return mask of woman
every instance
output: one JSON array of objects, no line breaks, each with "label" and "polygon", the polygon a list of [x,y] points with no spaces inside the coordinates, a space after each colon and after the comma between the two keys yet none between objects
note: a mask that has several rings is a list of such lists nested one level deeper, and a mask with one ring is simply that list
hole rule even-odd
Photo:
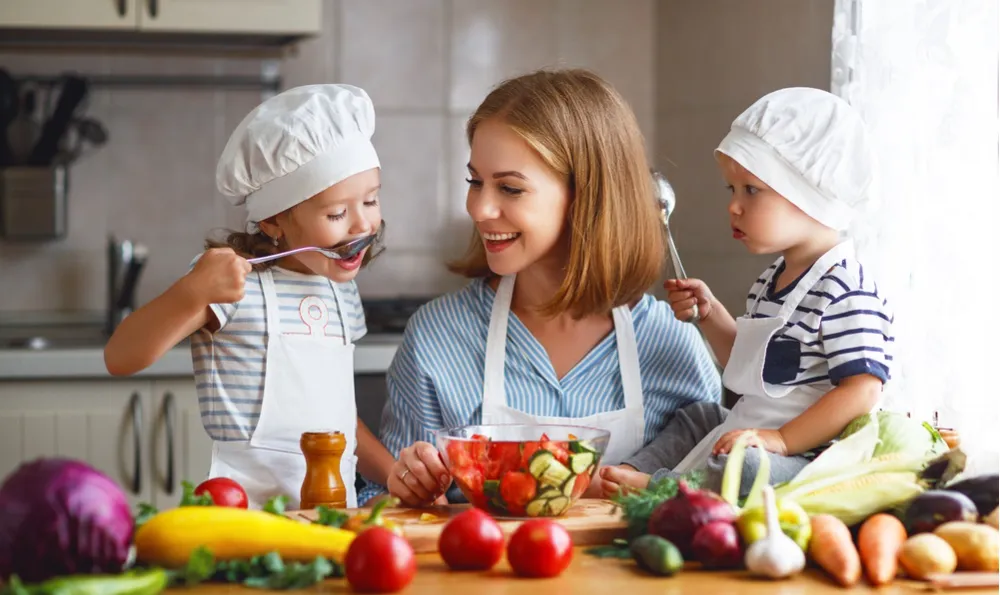
[{"label": "woman", "polygon": [[[482,423],[547,423],[588,425],[612,431],[604,463],[622,463],[658,433],[675,411],[688,405],[706,403],[717,410],[721,389],[718,373],[695,327],[676,321],[669,306],[644,293],[658,277],[663,264],[664,240],[642,139],[634,114],[616,91],[592,72],[570,70],[534,73],[507,81],[491,92],[467,123],[467,136],[471,146],[467,210],[476,227],[470,252],[451,269],[474,280],[463,289],[432,301],[414,313],[388,373],[389,400],[383,413],[381,440],[398,459],[387,480],[389,492],[413,507],[439,500],[452,480],[433,443],[433,432],[441,428]],[[360,499],[365,501],[383,488],[369,485]]]}]

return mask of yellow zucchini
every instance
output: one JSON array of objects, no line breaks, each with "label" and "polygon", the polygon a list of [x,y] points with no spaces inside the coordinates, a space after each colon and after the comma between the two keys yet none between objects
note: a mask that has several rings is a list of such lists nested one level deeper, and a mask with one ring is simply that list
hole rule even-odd
[{"label": "yellow zucchini", "polygon": [[272,552],[278,552],[284,560],[308,562],[320,556],[342,562],[356,534],[342,529],[302,522],[263,511],[213,506],[184,506],[156,514],[137,530],[134,538],[138,560],[170,568],[182,567],[196,548],[203,545],[219,560],[247,559]]}]

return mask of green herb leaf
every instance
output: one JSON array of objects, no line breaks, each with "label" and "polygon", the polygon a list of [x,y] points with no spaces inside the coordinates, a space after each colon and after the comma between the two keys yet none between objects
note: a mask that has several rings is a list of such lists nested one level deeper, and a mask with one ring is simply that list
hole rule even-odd
[{"label": "green herb leaf", "polygon": [[191,554],[185,566],[181,569],[168,571],[168,580],[171,585],[193,586],[211,579],[216,574],[216,565],[213,554],[206,547],[202,546],[195,549]]},{"label": "green herb leaf", "polygon": [[350,519],[349,515],[337,509],[332,509],[322,505],[317,507],[318,519],[313,523],[337,528],[341,528]]},{"label": "green herb leaf", "polygon": [[135,528],[137,529],[158,513],[157,508],[150,504],[144,502],[138,504],[138,511],[135,520]]},{"label": "green herb leaf", "polygon": [[678,492],[678,484],[681,479],[692,489],[699,489],[704,480],[704,471],[696,470],[683,475],[679,478],[670,477],[650,483],[646,489],[617,494],[611,499],[622,508],[623,517],[628,523],[628,534],[631,539],[646,533],[649,519],[655,509],[662,503],[676,496]]},{"label": "green herb leaf", "polygon": [[214,502],[208,493],[197,495],[194,494],[195,486],[191,483],[187,481],[182,481],[183,491],[179,506],[214,506]]},{"label": "green herb leaf", "polygon": [[278,515],[284,515],[289,499],[286,495],[280,495],[270,498],[263,508],[263,511]]}]

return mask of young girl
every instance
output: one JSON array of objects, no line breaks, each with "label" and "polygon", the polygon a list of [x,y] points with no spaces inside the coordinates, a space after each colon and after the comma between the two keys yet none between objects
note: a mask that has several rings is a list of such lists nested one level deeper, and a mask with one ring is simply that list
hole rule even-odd
[{"label": "young girl", "polygon": [[[840,434],[851,420],[873,409],[890,374],[893,317],[873,278],[855,258],[851,242],[842,236],[856,210],[867,197],[873,176],[873,162],[862,119],[847,103],[826,91],[792,87],[764,96],[738,117],[715,153],[732,198],[728,207],[733,234],[753,255],[779,252],[783,255],[757,278],[747,295],[747,313],[735,321],[701,280],[669,280],[666,285],[674,313],[680,320],[696,317],[724,369],[723,383],[742,397],[719,425],[696,428],[689,418],[676,417],[650,446],[633,459],[646,468],[620,466],[601,470],[606,494],[623,485],[645,488],[651,478],[646,472],[661,468],[652,479],[705,468],[710,488],[718,489],[727,455],[740,432],[754,430],[756,444],[771,456],[772,483],[790,480],[810,461],[810,456]],[[762,453],[751,448],[744,471],[743,495]],[[677,451],[683,435],[699,442],[686,456]]]},{"label": "young girl", "polygon": [[357,505],[354,487],[356,465],[372,480],[383,481],[394,460],[357,417],[354,391],[353,342],[367,332],[354,277],[375,255],[379,242],[347,260],[333,260],[315,252],[303,252],[254,266],[247,259],[304,247],[330,247],[375,234],[379,240],[382,223],[379,201],[380,163],[370,139],[374,130],[374,109],[364,90],[348,85],[310,85],[289,90],[260,104],[236,127],[217,165],[217,188],[235,204],[245,206],[252,233],[231,233],[224,245],[211,241],[190,271],[163,294],[128,317],[115,332],[105,349],[106,368],[116,376],[141,371],[193,332],[192,353],[203,426],[214,441],[210,477],[230,477],[245,487],[251,506],[260,507],[272,496],[284,494],[296,507],[306,467],[298,442],[303,431],[341,431],[348,440],[341,467],[349,508]]}]

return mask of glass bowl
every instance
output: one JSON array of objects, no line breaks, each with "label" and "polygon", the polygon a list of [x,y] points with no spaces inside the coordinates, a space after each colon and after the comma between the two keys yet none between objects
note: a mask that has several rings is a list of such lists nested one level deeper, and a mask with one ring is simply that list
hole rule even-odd
[{"label": "glass bowl", "polygon": [[576,500],[586,491],[608,445],[611,432],[592,427],[565,425],[472,425],[436,431],[436,445],[456,483],[470,503],[497,516],[518,517],[556,517],[565,514]]}]

